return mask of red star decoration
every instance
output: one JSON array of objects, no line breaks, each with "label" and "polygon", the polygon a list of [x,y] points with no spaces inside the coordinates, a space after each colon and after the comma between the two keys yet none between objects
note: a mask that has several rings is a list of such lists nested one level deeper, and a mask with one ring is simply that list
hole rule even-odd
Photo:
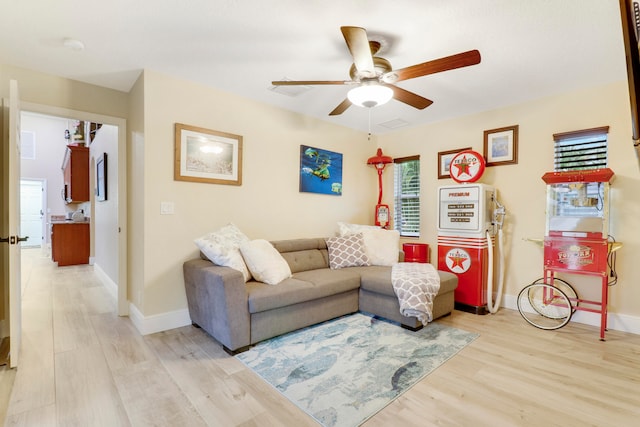
[{"label": "red star decoration", "polygon": [[453,165],[457,168],[458,168],[458,176],[464,174],[466,174],[470,176],[469,169],[470,163],[467,161],[466,154],[462,159],[460,163],[457,163]]},{"label": "red star decoration", "polygon": [[449,258],[453,263],[453,265],[449,268],[451,269],[456,268],[454,267],[458,266],[462,269],[464,269],[463,262],[467,260],[467,258],[459,255],[460,254],[457,254],[453,256],[449,256]]}]

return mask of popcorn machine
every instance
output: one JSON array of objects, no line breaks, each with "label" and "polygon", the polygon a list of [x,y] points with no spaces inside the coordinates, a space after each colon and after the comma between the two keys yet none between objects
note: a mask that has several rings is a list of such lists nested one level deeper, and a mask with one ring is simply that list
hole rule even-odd
[{"label": "popcorn machine", "polygon": [[544,173],[542,178],[547,185],[546,227],[544,241],[544,282],[552,285],[557,272],[601,276],[601,301],[582,300],[576,297],[571,303],[574,310],[581,310],[599,313],[601,317],[600,339],[604,341],[604,334],[607,326],[608,276],[610,270],[608,262],[610,254],[621,245],[609,243],[609,192],[614,173],[610,168],[602,169]]}]

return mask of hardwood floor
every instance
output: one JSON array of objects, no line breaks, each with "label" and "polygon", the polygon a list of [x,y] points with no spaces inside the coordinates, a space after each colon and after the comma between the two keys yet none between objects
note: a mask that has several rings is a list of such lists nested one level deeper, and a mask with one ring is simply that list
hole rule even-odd
[{"label": "hardwood floor", "polygon": [[[1,408],[6,407],[6,425],[29,426],[318,426],[313,420],[240,363],[226,354],[218,343],[199,329],[186,327],[142,337],[128,319],[115,315],[115,304],[89,266],[57,267],[37,249],[23,250],[23,340],[20,364],[17,370],[0,371]],[[480,316],[457,312],[439,322],[481,334],[478,339],[364,424],[368,427],[389,426],[635,426],[640,418],[640,336],[613,331],[607,333],[607,342],[599,342],[597,328],[572,323],[557,331],[542,331],[528,325],[516,311],[502,309],[496,315]]]}]

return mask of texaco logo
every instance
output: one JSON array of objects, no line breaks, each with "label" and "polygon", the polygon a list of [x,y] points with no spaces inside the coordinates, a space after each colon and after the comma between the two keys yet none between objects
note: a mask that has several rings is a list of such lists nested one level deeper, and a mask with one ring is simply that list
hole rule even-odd
[{"label": "texaco logo", "polygon": [[458,248],[453,248],[447,252],[445,258],[446,264],[449,270],[455,273],[464,273],[470,268],[471,264],[471,259],[468,253],[464,249]]},{"label": "texaco logo", "polygon": [[484,157],[480,154],[471,150],[465,150],[455,155],[452,159],[450,165],[450,175],[453,180],[459,183],[475,182],[481,177],[485,169],[485,164]]}]

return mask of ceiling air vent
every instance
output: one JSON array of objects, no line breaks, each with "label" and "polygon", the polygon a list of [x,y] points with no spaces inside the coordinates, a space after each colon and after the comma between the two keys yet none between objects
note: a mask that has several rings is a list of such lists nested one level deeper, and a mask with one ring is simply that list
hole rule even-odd
[{"label": "ceiling air vent", "polygon": [[379,123],[379,126],[382,126],[391,129],[395,129],[409,125],[409,122],[399,118],[397,118],[381,123]]}]

